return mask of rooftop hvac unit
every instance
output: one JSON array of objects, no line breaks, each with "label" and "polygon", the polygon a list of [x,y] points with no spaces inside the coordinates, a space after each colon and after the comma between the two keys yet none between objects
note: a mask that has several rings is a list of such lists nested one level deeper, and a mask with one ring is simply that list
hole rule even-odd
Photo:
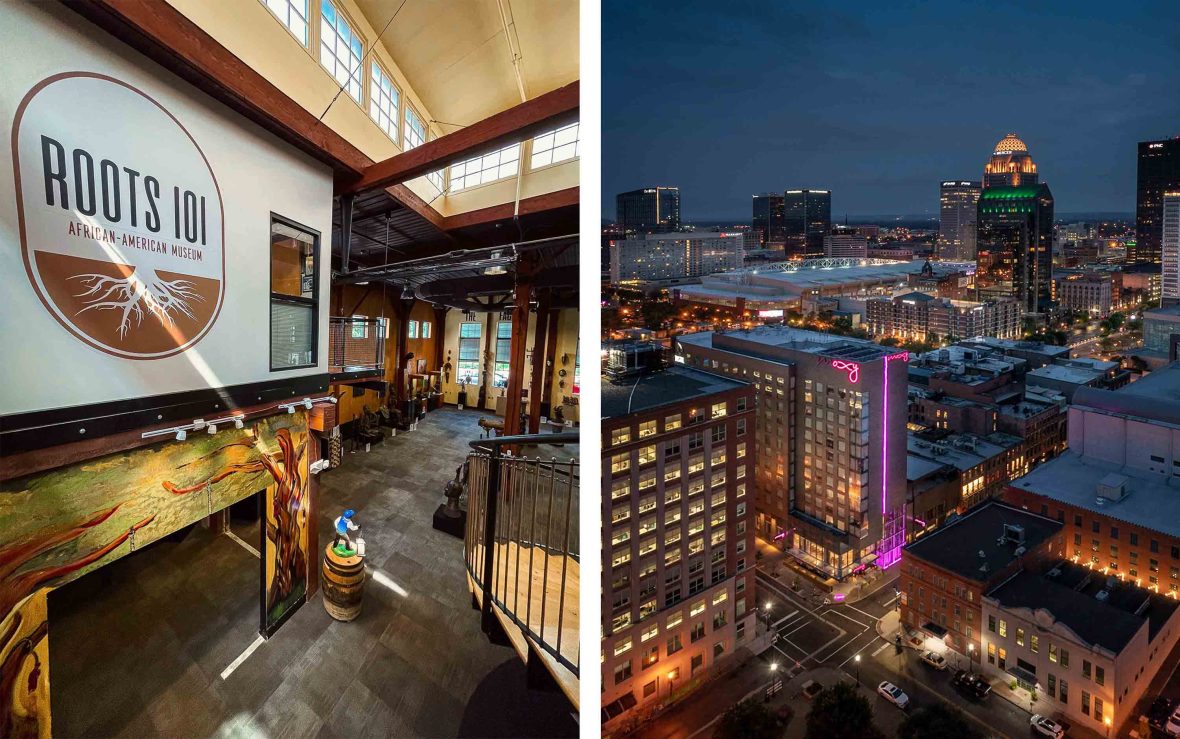
[{"label": "rooftop hvac unit", "polygon": [[1104,589],[1095,594],[1095,599],[1100,602],[1106,602],[1109,598],[1110,594],[1109,590]]},{"label": "rooftop hvac unit", "polygon": [[1016,524],[1004,524],[1003,529],[1003,535],[1002,539],[1013,542],[1022,546],[1025,542],[1025,531],[1023,526]]},{"label": "rooftop hvac unit", "polygon": [[1125,476],[1114,473],[1109,473],[1098,482],[1097,487],[1097,492],[1099,499],[1099,506],[1105,501],[1116,502],[1122,500],[1129,493],[1127,486],[1129,479]]}]

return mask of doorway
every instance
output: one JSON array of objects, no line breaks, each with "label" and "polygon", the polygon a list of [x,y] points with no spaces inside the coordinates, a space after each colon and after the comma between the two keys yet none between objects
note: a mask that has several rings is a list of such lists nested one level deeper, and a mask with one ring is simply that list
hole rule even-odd
[{"label": "doorway", "polygon": [[50,626],[50,688],[54,737],[137,735],[203,736],[214,732],[228,709],[218,691],[221,675],[259,636],[259,599],[262,572],[258,556],[261,492],[224,509],[230,525],[224,534],[201,521],[50,592],[48,602]]}]

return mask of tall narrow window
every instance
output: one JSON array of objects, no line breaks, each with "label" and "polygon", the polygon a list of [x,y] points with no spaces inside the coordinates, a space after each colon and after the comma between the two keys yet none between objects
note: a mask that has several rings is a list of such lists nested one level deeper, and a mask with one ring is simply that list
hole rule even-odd
[{"label": "tall narrow window", "polygon": [[407,105],[405,109],[404,138],[404,148],[407,150],[421,146],[426,140],[427,133],[425,124],[413,108]]},{"label": "tall narrow window", "polygon": [[457,191],[516,175],[518,171],[521,145],[517,143],[481,156],[452,164],[450,168],[450,190]]},{"label": "tall narrow window", "polygon": [[407,333],[409,339],[415,339],[419,338],[419,321],[415,320],[410,320],[408,323],[408,328]]},{"label": "tall narrow window", "polygon": [[427,339],[431,338],[431,322],[423,321],[421,325],[421,339]]},{"label": "tall narrow window", "polygon": [[510,368],[512,325],[511,321],[502,321],[498,323],[497,329],[493,383],[493,387],[507,387]]},{"label": "tall narrow window", "polygon": [[313,366],[317,363],[316,336],[318,290],[317,271],[318,234],[295,223],[272,215],[271,236],[271,311],[270,364],[273,371]]},{"label": "tall narrow window", "polygon": [[361,61],[363,57],[363,43],[343,14],[339,12],[330,0],[321,0],[320,62],[339,84],[347,89],[351,97],[359,103],[363,97],[362,85],[363,71]]},{"label": "tall narrow window", "polygon": [[540,135],[533,139],[530,168],[534,169],[578,157],[579,137],[579,123],[574,123]]},{"label": "tall narrow window", "polygon": [[394,85],[389,75],[374,61],[371,65],[369,113],[372,119],[394,142],[398,142],[400,93]]},{"label": "tall narrow window", "polygon": [[263,0],[265,5],[292,34],[306,47],[308,43],[308,28],[307,24],[308,12],[308,0]]},{"label": "tall narrow window", "polygon": [[460,333],[456,374],[456,382],[461,385],[479,385],[479,368],[480,346],[482,335],[482,324],[478,322],[463,322],[460,326]]}]

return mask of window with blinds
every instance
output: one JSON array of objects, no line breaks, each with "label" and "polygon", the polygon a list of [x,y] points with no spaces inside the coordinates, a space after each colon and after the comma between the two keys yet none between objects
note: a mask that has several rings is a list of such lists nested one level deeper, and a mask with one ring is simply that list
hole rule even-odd
[{"label": "window with blinds", "polygon": [[482,332],[482,325],[477,322],[463,322],[460,326],[459,348],[456,372],[456,382],[461,385],[479,385],[479,369],[480,347]]},{"label": "window with blinds", "polygon": [[271,371],[311,367],[317,365],[316,336],[318,297],[318,234],[293,222],[272,215],[271,238],[271,335],[270,339]]},{"label": "window with blinds", "polygon": [[511,321],[502,321],[498,323],[495,352],[495,361],[493,373],[493,387],[502,388],[507,386],[510,368],[511,350],[511,341],[512,325]]}]

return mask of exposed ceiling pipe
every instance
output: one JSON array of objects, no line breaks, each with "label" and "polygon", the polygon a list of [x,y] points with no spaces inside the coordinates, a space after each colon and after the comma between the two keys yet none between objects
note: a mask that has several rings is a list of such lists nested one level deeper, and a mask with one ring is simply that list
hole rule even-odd
[{"label": "exposed ceiling pipe", "polygon": [[515,32],[514,22],[510,5],[510,0],[496,0],[501,19],[504,33],[510,55],[510,60],[513,67],[521,103],[527,102],[528,98],[520,67],[522,56],[519,50],[518,38],[514,42]]}]

